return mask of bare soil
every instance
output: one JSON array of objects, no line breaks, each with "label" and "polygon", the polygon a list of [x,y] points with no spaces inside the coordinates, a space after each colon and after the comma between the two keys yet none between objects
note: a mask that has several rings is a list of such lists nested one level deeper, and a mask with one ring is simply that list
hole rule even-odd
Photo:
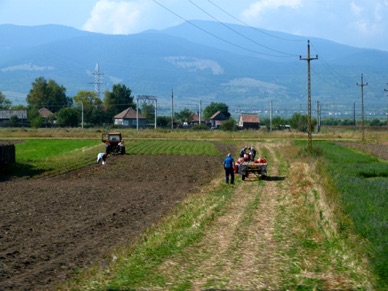
[{"label": "bare soil", "polygon": [[[223,157],[197,156],[146,156],[125,155],[109,157],[106,166],[94,164],[66,174],[48,178],[20,179],[0,182],[0,290],[53,290],[57,284],[66,279],[78,269],[87,267],[96,262],[104,262],[103,257],[115,248],[129,244],[147,228],[161,219],[174,205],[217,175],[221,174]],[[227,148],[217,145],[223,153],[229,152]]]}]

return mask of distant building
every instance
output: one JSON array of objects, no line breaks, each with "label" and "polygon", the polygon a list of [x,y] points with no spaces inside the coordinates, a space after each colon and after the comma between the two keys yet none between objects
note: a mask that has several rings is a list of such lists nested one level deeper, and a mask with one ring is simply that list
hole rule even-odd
[{"label": "distant building", "polygon": [[53,114],[49,109],[42,107],[44,108],[39,109],[39,114],[42,118],[46,118],[47,119],[48,117],[53,115]]},{"label": "distant building", "polygon": [[[193,114],[192,116],[191,125],[195,125],[199,124],[199,115],[197,114]],[[202,116],[201,118],[201,124],[206,124],[206,122],[203,118]]]},{"label": "distant building", "polygon": [[[120,126],[126,127],[137,128],[137,112],[131,106],[120,113],[114,116],[114,124]],[[138,117],[139,127],[140,128],[146,128],[146,119],[144,116],[139,113]]]},{"label": "distant building", "polygon": [[6,123],[6,122],[10,121],[11,117],[15,116],[16,117],[19,119],[21,125],[24,124],[26,124],[28,120],[27,114],[27,110],[0,110],[0,124]]},{"label": "distant building", "polygon": [[241,129],[253,129],[258,130],[260,127],[260,122],[258,114],[241,114],[239,118],[238,125]]},{"label": "distant building", "polygon": [[210,120],[211,128],[219,128],[221,126],[222,122],[228,119],[221,111],[218,111],[210,117]]}]

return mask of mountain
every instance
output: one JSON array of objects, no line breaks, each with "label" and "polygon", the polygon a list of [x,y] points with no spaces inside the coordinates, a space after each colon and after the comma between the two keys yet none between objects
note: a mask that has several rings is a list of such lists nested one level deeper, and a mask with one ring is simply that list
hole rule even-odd
[{"label": "mountain", "polygon": [[122,83],[131,88],[134,95],[152,95],[158,97],[159,112],[170,111],[172,89],[176,111],[186,107],[194,111],[198,110],[199,99],[205,106],[213,101],[227,103],[231,111],[268,111],[272,100],[274,111],[284,114],[307,109],[307,62],[299,57],[307,58],[307,39],[311,44],[311,57],[319,59],[311,61],[312,102],[321,101],[323,114],[337,112],[352,114],[353,102],[360,104],[360,87],[356,85],[363,73],[368,86],[364,87],[366,113],[384,115],[386,111],[386,100],[383,89],[388,87],[388,52],[368,49],[356,48],[322,39],[298,36],[244,26],[205,21],[192,21],[160,31],[153,30],[131,35],[109,35],[82,31],[69,27],[54,25],[47,25],[30,27],[10,25],[0,25],[0,90],[15,104],[24,104],[32,83],[39,76],[54,80],[67,89],[68,96],[75,96],[79,90],[94,90],[94,70],[97,62],[101,71],[101,91],[110,90],[113,84]]}]

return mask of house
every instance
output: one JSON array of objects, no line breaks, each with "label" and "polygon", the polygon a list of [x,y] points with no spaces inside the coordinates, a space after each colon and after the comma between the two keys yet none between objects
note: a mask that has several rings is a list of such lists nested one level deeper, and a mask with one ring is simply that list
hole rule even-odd
[{"label": "house", "polygon": [[20,124],[26,124],[28,119],[27,116],[27,110],[0,110],[0,124],[4,123],[8,123],[11,119],[11,117],[17,117],[19,123],[20,120]]},{"label": "house", "polygon": [[138,127],[141,128],[146,128],[146,118],[142,115],[139,113],[137,117],[137,112],[138,111],[134,110],[131,106],[120,113],[114,116],[114,125],[122,126],[126,127],[137,128],[137,119],[138,121]]},{"label": "house", "polygon": [[210,117],[210,120],[211,128],[219,128],[221,126],[222,122],[228,119],[221,111],[218,111]]},{"label": "house", "polygon": [[241,114],[239,118],[238,125],[241,129],[253,129],[258,130],[260,127],[260,122],[258,114]]},{"label": "house", "polygon": [[[192,115],[192,119],[190,124],[193,125],[197,125],[199,124],[199,120],[200,116],[199,115],[195,113],[195,114]],[[201,119],[201,124],[205,124],[206,123],[204,119],[203,118],[202,116]]]},{"label": "house", "polygon": [[54,116],[54,113],[52,112],[48,109],[44,107],[40,109],[39,110],[38,112],[41,117],[42,117],[43,121],[43,123],[42,125],[46,127],[49,126],[50,126],[56,123],[56,120],[49,118]]},{"label": "house", "polygon": [[48,109],[43,107],[44,108],[39,109],[39,111],[38,111],[40,116],[43,118],[47,119],[50,116],[54,114]]}]

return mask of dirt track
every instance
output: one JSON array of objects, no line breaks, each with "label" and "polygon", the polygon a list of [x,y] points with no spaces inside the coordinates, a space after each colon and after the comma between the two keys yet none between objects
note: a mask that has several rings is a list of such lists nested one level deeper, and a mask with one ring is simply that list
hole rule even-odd
[{"label": "dirt track", "polygon": [[[65,279],[77,269],[85,267],[96,261],[104,263],[102,256],[114,248],[127,244],[148,227],[156,222],[180,200],[222,171],[222,157],[196,156],[137,156],[127,155],[108,158],[108,166],[92,165],[71,173],[50,178],[8,181],[0,183],[0,290],[54,289],[56,284]],[[228,152],[223,147],[222,152]]]}]

